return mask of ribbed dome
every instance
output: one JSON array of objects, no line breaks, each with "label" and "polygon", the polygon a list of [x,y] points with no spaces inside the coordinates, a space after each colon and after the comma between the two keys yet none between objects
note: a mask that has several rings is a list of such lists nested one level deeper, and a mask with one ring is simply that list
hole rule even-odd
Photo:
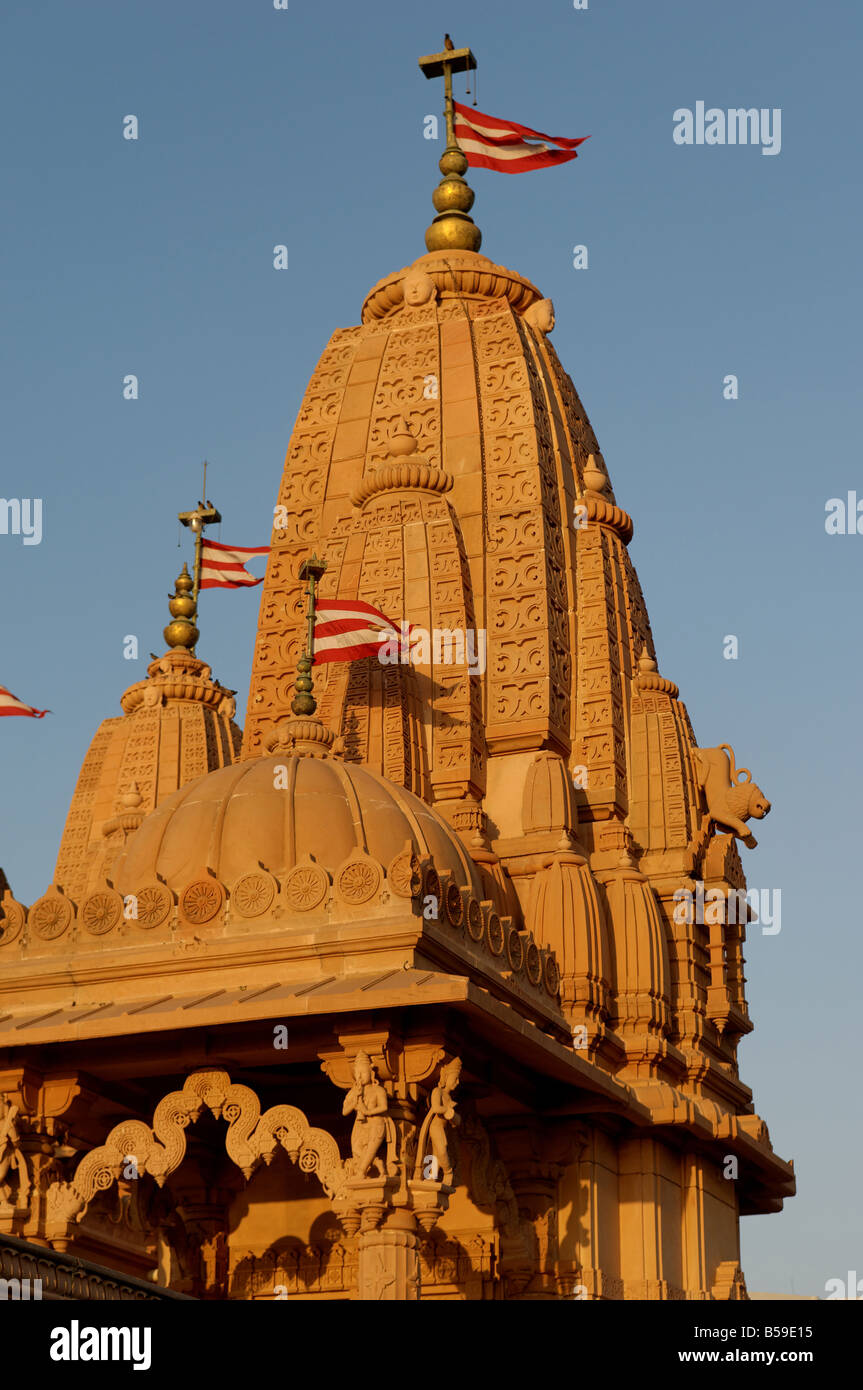
[{"label": "ribbed dome", "polygon": [[468,888],[477,899],[484,896],[474,866],[456,835],[436,813],[416,797],[366,769],[336,759],[275,755],[220,769],[184,787],[149,815],[131,839],[117,874],[117,886],[122,893],[134,893],[140,884],[161,878],[177,893],[188,883],[191,874],[207,868],[226,885],[263,866],[270,874],[281,875],[311,857],[332,875],[356,850],[366,854],[386,868],[410,841],[419,857],[430,855],[438,872],[450,871],[457,886]]}]

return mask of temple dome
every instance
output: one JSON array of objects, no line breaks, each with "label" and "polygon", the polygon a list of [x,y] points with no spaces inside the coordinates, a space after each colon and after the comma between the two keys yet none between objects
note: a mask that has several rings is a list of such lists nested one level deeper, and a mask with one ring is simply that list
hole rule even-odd
[{"label": "temple dome", "polygon": [[278,753],[220,769],[185,786],[148,815],[129,842],[117,872],[116,885],[121,893],[133,893],[144,883],[158,878],[180,893],[193,875],[207,870],[229,888],[244,875],[262,869],[281,877],[299,864],[313,860],[333,878],[350,857],[368,857],[386,871],[410,844],[419,860],[431,858],[438,873],[448,872],[458,887],[467,888],[477,900],[484,897],[479,876],[464,846],[439,814],[410,793],[368,769],[327,757],[292,756]]}]

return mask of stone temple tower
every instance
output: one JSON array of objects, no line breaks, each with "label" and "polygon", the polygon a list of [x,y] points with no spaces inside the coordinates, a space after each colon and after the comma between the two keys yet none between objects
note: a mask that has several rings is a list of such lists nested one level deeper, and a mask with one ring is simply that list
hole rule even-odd
[{"label": "stone temple tower", "polygon": [[[552,345],[553,309],[533,282],[481,255],[458,148],[448,148],[426,254],[380,280],[365,297],[357,325],[335,331],[313,371],[288,448],[261,607],[242,747],[228,692],[181,642],[123,697],[124,718],[103,723],[84,764],[52,885],[29,909],[5,892],[0,920],[0,1092],[16,1116],[0,1198],[0,1230],[196,1297],[223,1299],[727,1299],[747,1296],[739,1255],[739,1217],[778,1210],[794,1189],[793,1167],[777,1156],[738,1071],[737,1044],[751,1028],[744,991],[745,881],[737,843],[770,807],[726,746],[698,748],[677,684],[659,671],[647,610],[628,549],[633,531],[580,400]],[[295,674],[307,632],[301,564],[314,552],[327,562],[319,596],[369,603],[427,637],[423,651],[313,667],[315,714],[292,714]]]}]

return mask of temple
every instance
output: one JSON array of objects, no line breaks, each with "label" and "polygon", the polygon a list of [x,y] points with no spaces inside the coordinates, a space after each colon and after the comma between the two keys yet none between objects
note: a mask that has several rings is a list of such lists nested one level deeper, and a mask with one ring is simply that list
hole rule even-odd
[{"label": "temple", "polygon": [[[171,600],[166,650],[97,730],[80,770],[51,883],[28,907],[0,880],[0,1233],[164,1290],[205,1300],[745,1299],[739,1218],[778,1210],[794,1189],[793,1166],[777,1156],[738,1069],[738,1043],[750,1030],[742,954],[747,913],[740,852],[770,805],[725,744],[698,746],[676,682],[662,673],[629,544],[634,534],[578,395],[552,347],[553,306],[530,280],[482,255],[464,160],[449,122],[427,251],[368,291],[356,325],[334,332],[311,376],[287,451],[260,610],[244,733],[236,725],[234,699],[198,654],[197,595],[185,570]],[[365,602],[429,637],[418,659],[311,664],[308,561],[315,554],[319,597]],[[433,77],[466,69],[473,54],[455,48],[420,61]]]}]

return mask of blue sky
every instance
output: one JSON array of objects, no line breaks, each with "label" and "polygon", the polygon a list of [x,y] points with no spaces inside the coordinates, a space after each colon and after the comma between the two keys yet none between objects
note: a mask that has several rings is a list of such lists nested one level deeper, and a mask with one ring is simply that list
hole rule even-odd
[{"label": "blue sky", "polygon": [[[644,588],[663,673],[679,683],[701,744],[731,743],[774,803],[755,852],[742,851],[751,886],[782,891],[782,932],[770,937],[752,928],[745,955],[755,1033],[741,1044],[742,1070],[779,1152],[796,1159],[799,1193],[782,1215],[744,1220],[744,1267],[750,1289],[814,1294],[863,1263],[859,1178],[859,979],[863,968],[855,839],[862,780],[859,731],[861,536],[825,534],[825,502],[863,485],[860,451],[859,79],[863,26],[853,5],[779,0],[636,3],[488,0],[438,7],[291,0],[286,12],[264,0],[6,4],[0,94],[4,140],[2,496],[44,499],[42,544],[0,534],[1,682],[52,716],[1,722],[0,859],[19,898],[29,903],[47,887],[74,782],[92,733],[162,644],[167,594],[190,545],[178,550],[176,513],[198,500],[201,459],[210,459],[209,493],[223,513],[222,540],[266,544],[289,434],[309,375],[332,330],[357,322],[363,295],[378,278],[422,255],[441,147],[423,139],[423,116],[441,109],[440,83],[426,83],[415,59],[440,47],[444,28],[478,55],[480,109],[563,135],[592,135],[574,164],[515,177],[471,171],[484,253],[533,279],[556,303],[555,345],[591,416],[620,501],[637,523],[631,550]],[[260,590],[203,594],[199,649],[244,710]],[[782,109],[782,153],[766,158],[757,147],[675,145],[672,113],[702,100],[709,106]],[[138,634],[142,660],[123,660],[124,635]],[[573,245],[588,245],[589,270],[572,269]],[[273,270],[274,244],[289,246],[289,270]],[[139,140],[122,139],[124,115],[140,118]],[[122,399],[125,374],[139,376],[139,400]],[[739,376],[739,400],[723,400],[723,377]],[[725,635],[739,637],[739,660],[722,659]]]}]

